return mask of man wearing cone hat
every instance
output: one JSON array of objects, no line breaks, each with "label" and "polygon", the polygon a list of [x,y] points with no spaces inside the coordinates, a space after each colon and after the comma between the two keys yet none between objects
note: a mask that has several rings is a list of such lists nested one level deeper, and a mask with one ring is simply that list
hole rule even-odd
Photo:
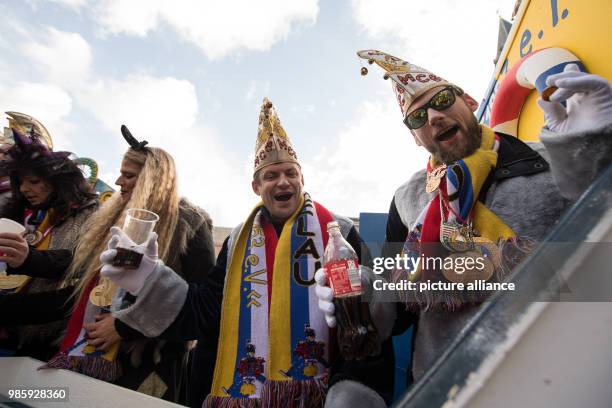
[{"label": "man wearing cone hat", "polygon": [[[502,281],[520,256],[505,264],[500,249],[521,255],[529,252],[535,241],[543,239],[565,210],[612,160],[612,92],[607,80],[599,76],[578,71],[575,65],[567,65],[564,71],[548,78],[547,85],[558,88],[548,101],[538,100],[547,120],[538,143],[525,143],[513,137],[495,132],[478,122],[473,113],[478,107],[477,102],[456,85],[420,67],[380,51],[367,50],[358,52],[358,56],[382,68],[399,104],[404,122],[418,146],[424,147],[431,155],[426,167],[397,189],[390,206],[383,256],[393,257],[398,253],[434,251],[449,256],[468,250],[480,255],[489,254],[486,266],[474,279]],[[415,323],[412,371],[415,380],[421,377],[443,353],[477,310],[486,293],[470,298],[463,293],[435,292],[423,297],[410,293],[398,303],[396,329],[402,330]],[[451,267],[392,271],[390,279],[465,281],[466,277]],[[333,326],[333,298],[324,278],[317,282],[322,306]]]},{"label": "man wearing cone hat", "polygon": [[[113,316],[148,336],[187,340],[196,339],[210,346],[210,357],[207,362],[200,359],[200,375],[208,379],[205,388],[210,391],[204,406],[277,407],[323,407],[328,386],[335,381],[329,371],[341,366],[330,347],[332,338],[323,313],[318,309],[313,276],[322,263],[327,236],[327,222],[338,221],[343,235],[360,255],[361,241],[351,221],[332,213],[303,191],[304,180],[296,153],[271,102],[266,98],[261,109],[255,155],[252,189],[261,199],[243,223],[237,226],[224,242],[216,263],[203,286],[188,284],[157,258],[156,234],[136,250],[144,253],[139,269],[127,270],[112,265],[121,231],[114,231],[107,251],[101,255],[102,275],[107,276],[123,289],[116,299]],[[318,358],[307,361],[300,360],[299,345],[309,341],[317,344]],[[203,401],[190,401],[190,405],[199,406]]]}]

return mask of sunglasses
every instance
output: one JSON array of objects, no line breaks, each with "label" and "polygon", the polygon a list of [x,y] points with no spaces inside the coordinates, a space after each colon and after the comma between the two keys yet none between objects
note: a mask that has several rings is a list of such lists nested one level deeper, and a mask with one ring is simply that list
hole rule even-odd
[{"label": "sunglasses", "polygon": [[413,111],[407,115],[404,120],[404,123],[409,129],[414,130],[424,126],[428,120],[427,110],[430,108],[440,111],[444,110],[450,107],[455,103],[456,97],[455,95],[460,96],[464,93],[459,87],[449,86],[438,92],[424,105]]}]

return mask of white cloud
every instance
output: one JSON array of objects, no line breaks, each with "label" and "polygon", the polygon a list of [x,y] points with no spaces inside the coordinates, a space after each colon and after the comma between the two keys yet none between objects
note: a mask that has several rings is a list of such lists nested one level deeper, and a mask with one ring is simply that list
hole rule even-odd
[{"label": "white cloud", "polygon": [[384,102],[376,101],[363,102],[354,116],[354,121],[344,127],[335,141],[324,147],[314,161],[303,163],[306,190],[311,192],[314,199],[325,203],[335,212],[349,216],[358,216],[359,212],[387,212],[395,190],[418,170],[424,168],[429,154],[422,148],[417,146],[407,128],[403,125],[397,104],[390,98]]},{"label": "white cloud", "polygon": [[498,21],[497,16],[511,13],[515,0],[475,0],[465,1],[443,0],[433,0],[426,2],[414,2],[402,0],[351,0],[354,18],[365,32],[373,39],[377,41],[371,48],[377,48],[430,70],[462,87],[478,101],[483,97],[494,70],[493,61],[497,47]]},{"label": "white cloud", "polygon": [[216,129],[204,126],[195,126],[186,130],[180,135],[181,140],[178,144],[175,138],[167,137],[157,145],[171,152],[177,164],[180,189],[190,200],[208,211],[213,218],[214,225],[232,227],[243,221],[258,199],[251,189],[251,162],[242,157],[237,157],[230,151],[219,143],[223,138]]},{"label": "white cloud", "polygon": [[117,132],[121,124],[138,127],[141,131],[141,135],[152,141],[157,141],[171,134],[179,140],[181,131],[190,127],[194,124],[198,110],[198,103],[194,86],[189,81],[176,79],[171,77],[159,78],[144,74],[132,74],[121,80],[99,80],[90,86],[82,88],[78,91],[77,99],[84,105],[111,131]]},{"label": "white cloud", "polygon": [[263,0],[259,1],[243,0],[206,1],[200,0],[177,0],[170,2],[159,0],[105,0],[96,5],[93,12],[104,33],[115,34],[124,34],[143,37],[160,26],[163,21],[183,38],[199,47],[210,59],[220,58],[241,50],[267,51],[273,44],[286,39],[295,25],[306,24],[314,24],[319,10],[317,0],[288,1],[282,0]]},{"label": "white cloud", "polygon": [[315,113],[316,109],[315,105],[309,104],[308,105],[304,105],[294,106],[291,107],[291,112],[297,115],[302,116],[311,116]]},{"label": "white cloud", "polygon": [[56,3],[75,10],[79,10],[84,6],[86,5],[87,1],[88,0],[47,0],[53,3]]},{"label": "white cloud", "polygon": [[9,111],[17,111],[28,114],[36,118],[45,126],[51,135],[56,149],[61,150],[70,150],[71,144],[66,134],[73,128],[67,121],[68,115],[71,113],[73,101],[69,94],[64,90],[56,85],[45,83],[17,82],[7,86],[0,85],[0,105],[2,112]]},{"label": "white cloud", "polygon": [[79,33],[61,31],[49,26],[40,36],[41,40],[30,40],[22,45],[20,49],[24,56],[30,60],[33,64],[43,75],[49,81],[69,87],[77,86],[89,77],[92,58],[92,53],[89,44]]},{"label": "white cloud", "polygon": [[245,95],[245,99],[248,101],[254,100],[258,101],[263,99],[264,96],[268,96],[270,89],[270,82],[262,82],[251,80],[248,85],[246,94]]}]

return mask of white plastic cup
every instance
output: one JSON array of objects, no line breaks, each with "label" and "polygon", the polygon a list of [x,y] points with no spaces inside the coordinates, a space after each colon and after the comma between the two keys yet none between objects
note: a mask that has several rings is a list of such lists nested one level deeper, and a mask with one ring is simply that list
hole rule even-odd
[{"label": "white plastic cup", "polygon": [[[4,218],[0,218],[0,233],[10,233],[21,234],[25,231],[25,227],[19,223],[10,219]],[[0,262],[0,271],[5,271],[7,266],[5,262]]]},{"label": "white plastic cup", "polygon": [[10,219],[4,218],[0,218],[0,233],[11,233],[20,234],[24,232],[25,231],[25,227],[21,224],[17,222]]}]

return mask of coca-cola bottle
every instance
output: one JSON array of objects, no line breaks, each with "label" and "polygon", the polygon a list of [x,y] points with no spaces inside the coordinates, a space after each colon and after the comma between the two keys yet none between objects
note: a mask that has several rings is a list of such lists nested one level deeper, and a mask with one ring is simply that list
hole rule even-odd
[{"label": "coca-cola bottle", "polygon": [[361,301],[362,288],[358,257],[355,251],[342,235],[338,223],[334,221],[327,224],[329,238],[324,255],[324,264],[329,284],[334,294],[335,315],[338,325],[338,340],[340,351],[346,360],[360,360],[379,353],[380,349],[377,331],[372,322],[368,304]]}]

